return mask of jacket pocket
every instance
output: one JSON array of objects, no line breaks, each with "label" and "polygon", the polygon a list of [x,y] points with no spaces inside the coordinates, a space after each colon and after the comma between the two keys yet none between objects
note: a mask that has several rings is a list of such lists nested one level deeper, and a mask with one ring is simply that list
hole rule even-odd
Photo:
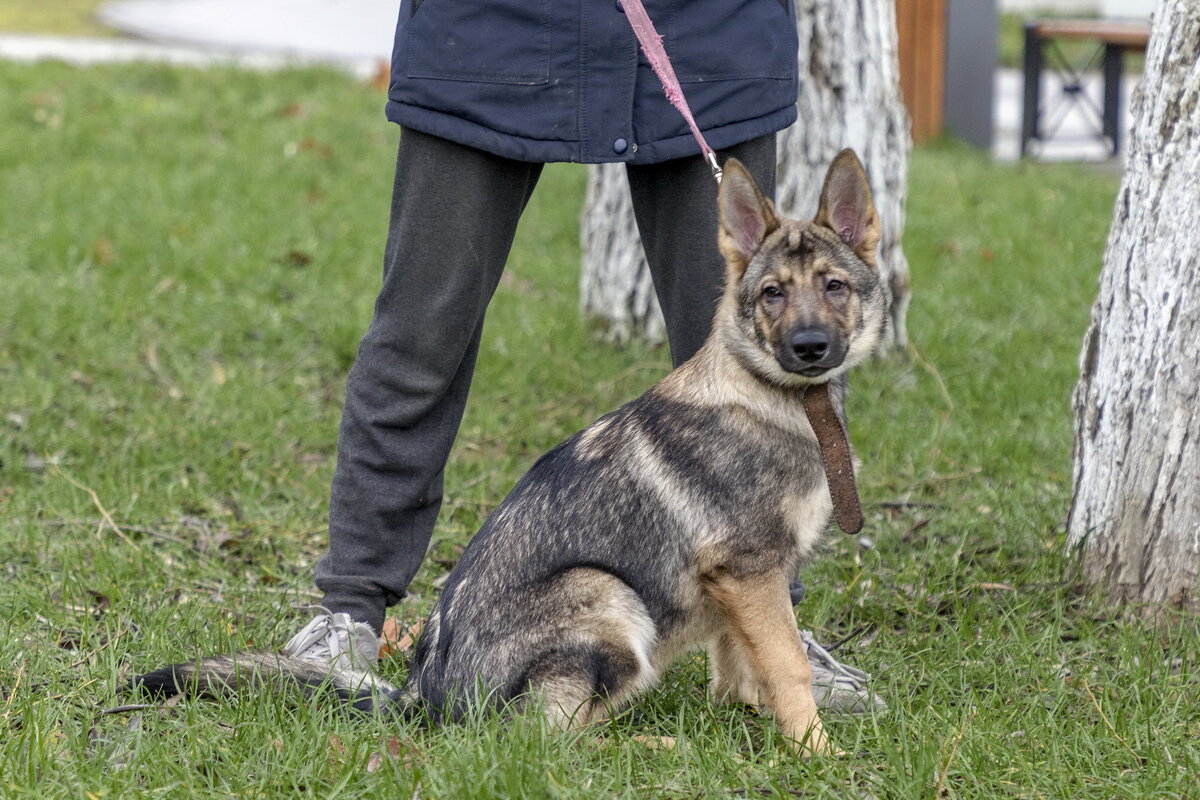
[{"label": "jacket pocket", "polygon": [[405,76],[413,78],[427,78],[488,83],[534,85],[547,83],[549,79],[551,32],[551,0],[411,0],[406,47]]},{"label": "jacket pocket", "polygon": [[764,78],[791,79],[796,75],[797,37],[795,20],[790,10],[790,0],[690,0],[677,4],[671,14],[665,46],[681,83]]}]

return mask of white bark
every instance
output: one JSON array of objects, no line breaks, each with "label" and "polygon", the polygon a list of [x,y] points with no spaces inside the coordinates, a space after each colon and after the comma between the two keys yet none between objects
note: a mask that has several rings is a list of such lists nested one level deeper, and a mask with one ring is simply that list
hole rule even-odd
[{"label": "white bark", "polygon": [[1080,382],[1076,390],[1075,490],[1068,524],[1069,546],[1079,548],[1086,579],[1103,588],[1111,600],[1136,602],[1146,615],[1156,616],[1163,606],[1200,611],[1200,295],[1200,5],[1193,0],[1162,0],[1155,13],[1145,73],[1133,103],[1134,124],[1128,161],[1105,254],[1099,296],[1083,346]]},{"label": "white bark", "polygon": [[[846,146],[854,147],[866,166],[883,226],[880,269],[895,299],[892,308],[893,344],[906,345],[905,315],[908,303],[908,266],[901,247],[910,139],[907,116],[900,98],[894,0],[863,0],[857,4],[833,0],[796,0],[799,41],[799,121],[780,136],[777,193],[780,210],[791,216],[813,216],[824,174],[834,155]],[[591,167],[581,227],[582,249],[581,301],[585,314],[603,321],[612,340],[623,341],[635,335],[661,339],[663,326],[636,229],[623,166],[617,165]]]},{"label": "white bark", "polygon": [[608,340],[621,343],[638,336],[655,342],[665,340],[665,324],[657,301],[636,225],[624,166],[618,164],[590,165],[585,203],[581,216],[582,259],[580,283],[581,304],[584,315],[599,322]]}]

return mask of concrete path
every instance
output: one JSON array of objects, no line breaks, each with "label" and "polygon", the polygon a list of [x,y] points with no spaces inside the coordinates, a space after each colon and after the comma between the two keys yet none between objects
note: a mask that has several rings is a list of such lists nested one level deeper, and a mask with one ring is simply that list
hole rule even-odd
[{"label": "concrete path", "polygon": [[390,56],[400,0],[124,0],[103,5],[98,15],[101,22],[131,38],[96,39],[0,33],[0,58],[25,62],[51,59],[79,65],[110,62],[156,61],[195,66],[226,64],[258,69],[275,69],[298,64],[327,64],[343,68],[362,78],[371,78]]},{"label": "concrete path", "polygon": [[68,37],[0,33],[0,59],[21,62],[52,60],[82,66],[93,64],[147,61],[190,66],[230,65],[250,69],[270,70],[311,63],[332,64],[364,80],[375,76],[379,63],[377,59],[335,59],[232,50],[216,47],[202,48],[123,39]]},{"label": "concrete path", "polygon": [[324,58],[338,62],[385,59],[390,57],[400,0],[124,0],[103,5],[99,15],[100,21],[128,35],[154,42],[259,54],[264,53],[311,60]]}]

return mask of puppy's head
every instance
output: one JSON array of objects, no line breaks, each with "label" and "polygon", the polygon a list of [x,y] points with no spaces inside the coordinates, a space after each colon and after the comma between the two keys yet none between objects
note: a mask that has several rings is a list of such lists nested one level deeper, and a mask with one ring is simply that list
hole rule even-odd
[{"label": "puppy's head", "polygon": [[826,175],[817,216],[810,222],[780,218],[745,168],[734,159],[726,163],[718,200],[720,217],[719,247],[727,263],[726,289],[717,323],[718,336],[744,366],[761,377],[783,385],[803,385],[824,382],[868,357],[878,345],[886,324],[885,300],[876,267],[880,228],[865,172],[853,150],[845,149],[835,158]]}]

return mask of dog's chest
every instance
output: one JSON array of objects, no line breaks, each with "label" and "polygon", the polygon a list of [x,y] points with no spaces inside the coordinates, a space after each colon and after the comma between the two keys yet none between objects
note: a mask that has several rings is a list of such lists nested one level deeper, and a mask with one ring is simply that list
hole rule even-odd
[{"label": "dog's chest", "polygon": [[797,491],[786,497],[781,508],[784,523],[792,537],[796,550],[795,557],[802,558],[806,557],[820,540],[827,526],[833,511],[833,504],[823,471],[816,485],[801,491]]},{"label": "dog's chest", "polygon": [[833,505],[818,445],[811,433],[793,432],[789,435],[763,436],[759,443],[762,448],[760,480],[752,498],[747,498],[745,505],[747,516],[759,517],[755,526],[747,525],[743,530],[756,528],[762,531],[764,549],[774,551],[785,563],[787,569],[791,569],[810,554],[822,537],[832,515]]},{"label": "dog's chest", "polygon": [[783,527],[790,538],[794,551],[793,556],[799,558],[807,556],[820,539],[828,524],[833,512],[833,504],[819,445],[806,416],[800,411],[789,416],[787,425],[771,434],[759,433],[757,445],[762,449],[764,461],[772,463],[769,471],[777,477],[779,490],[776,507]]}]

